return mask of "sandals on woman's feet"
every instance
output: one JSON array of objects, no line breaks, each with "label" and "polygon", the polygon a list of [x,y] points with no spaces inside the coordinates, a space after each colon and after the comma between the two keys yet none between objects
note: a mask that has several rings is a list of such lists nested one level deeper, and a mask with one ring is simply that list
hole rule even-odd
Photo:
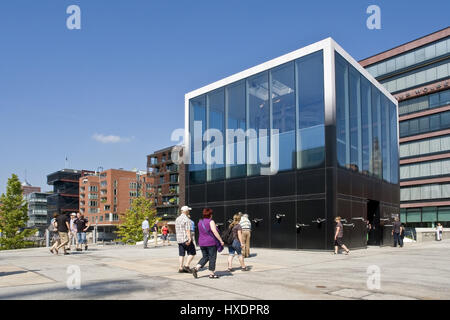
[{"label": "sandals on woman's feet", "polygon": [[248,271],[250,270],[246,267],[241,267],[241,271]]},{"label": "sandals on woman's feet", "polygon": [[227,270],[228,272],[232,272],[234,270],[232,268],[228,268]]},{"label": "sandals on woman's feet", "polygon": [[211,275],[213,274],[209,275],[209,278],[212,279],[216,279],[220,278],[216,275]]}]

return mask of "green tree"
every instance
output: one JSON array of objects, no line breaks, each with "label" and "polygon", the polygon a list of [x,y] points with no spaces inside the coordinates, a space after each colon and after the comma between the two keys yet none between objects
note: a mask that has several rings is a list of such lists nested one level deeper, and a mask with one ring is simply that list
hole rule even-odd
[{"label": "green tree", "polygon": [[0,198],[0,229],[2,233],[2,237],[0,237],[0,250],[19,249],[32,246],[32,242],[25,239],[34,234],[37,230],[29,229],[25,229],[27,225],[28,217],[27,213],[28,209],[27,201],[24,200],[21,185],[17,175],[13,174],[11,178],[8,179],[6,195],[2,194]]},{"label": "green tree", "polygon": [[135,244],[137,242],[143,240],[142,223],[148,216],[149,226],[153,225],[156,221],[156,210],[151,200],[144,197],[140,197],[135,199],[134,199],[131,205],[131,208],[121,215],[121,223],[118,228],[117,234],[122,242]]}]

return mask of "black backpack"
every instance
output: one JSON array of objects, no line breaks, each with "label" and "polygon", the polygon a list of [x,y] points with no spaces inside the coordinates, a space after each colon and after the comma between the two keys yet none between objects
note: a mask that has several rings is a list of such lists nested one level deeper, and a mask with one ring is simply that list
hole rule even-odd
[{"label": "black backpack", "polygon": [[227,228],[226,231],[225,229],[221,235],[223,242],[227,245],[232,245],[234,239],[233,238],[233,234],[232,229],[234,228]]}]

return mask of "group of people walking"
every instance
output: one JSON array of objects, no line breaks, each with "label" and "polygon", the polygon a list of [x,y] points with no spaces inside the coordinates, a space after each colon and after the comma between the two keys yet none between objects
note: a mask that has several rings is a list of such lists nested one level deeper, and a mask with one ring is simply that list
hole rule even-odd
[{"label": "group of people walking", "polygon": [[74,244],[76,251],[83,251],[83,244],[86,251],[88,248],[86,236],[86,233],[90,226],[90,222],[80,213],[62,214],[55,213],[48,228],[52,238],[53,244],[50,249],[51,254],[58,255],[61,248],[63,247],[64,255],[70,254],[66,251],[72,250],[71,249]]},{"label": "group of people walking", "polygon": [[192,221],[189,217],[189,213],[192,209],[187,206],[182,206],[180,215],[175,222],[176,234],[179,251],[179,267],[178,272],[183,273],[191,273],[197,279],[198,273],[208,262],[209,278],[216,279],[219,277],[216,273],[216,268],[217,252],[221,253],[226,245],[228,248],[228,265],[227,272],[233,272],[232,266],[234,257],[238,256],[241,271],[247,271],[249,270],[245,264],[244,258],[250,256],[250,234],[251,224],[247,216],[240,213],[234,215],[233,220],[228,227],[221,235],[213,217],[214,211],[210,208],[204,208],[202,214],[202,219],[198,220],[197,228],[199,236],[198,241],[202,255],[195,267],[189,268],[196,254],[195,239],[195,233],[192,232]]}]

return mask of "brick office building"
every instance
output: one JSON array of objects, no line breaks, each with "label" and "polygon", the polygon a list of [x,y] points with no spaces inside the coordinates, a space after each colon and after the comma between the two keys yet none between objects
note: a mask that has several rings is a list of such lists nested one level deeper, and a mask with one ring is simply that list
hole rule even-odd
[{"label": "brick office building", "polygon": [[133,200],[140,196],[150,197],[150,193],[152,178],[148,176],[146,172],[142,171],[127,171],[119,169],[110,169],[105,171],[100,172],[87,176],[81,177],[79,181],[80,189],[80,212],[90,221],[91,225],[97,227],[99,240],[112,240],[116,238],[115,233],[117,226],[120,222],[120,215],[125,213],[130,207]]},{"label": "brick office building", "polygon": [[450,227],[450,27],[441,30],[365,59],[359,62],[399,101],[398,112],[399,116],[400,156],[401,221],[412,227],[433,227],[436,222],[440,222],[446,227]]}]

